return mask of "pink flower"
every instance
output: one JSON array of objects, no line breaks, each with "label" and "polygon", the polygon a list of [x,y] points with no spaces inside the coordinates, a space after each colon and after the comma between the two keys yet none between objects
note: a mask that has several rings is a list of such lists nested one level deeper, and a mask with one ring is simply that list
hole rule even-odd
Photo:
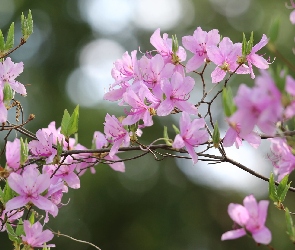
[{"label": "pink flower", "polygon": [[276,123],[281,119],[283,110],[281,102],[281,95],[274,82],[270,75],[265,71],[261,71],[262,75],[256,78],[254,87],[250,88],[244,84],[240,84],[237,95],[234,99],[237,107],[237,111],[229,118],[230,123],[236,124],[240,124],[240,134],[243,138],[252,132],[256,124],[262,132],[268,135],[274,135],[276,130]]},{"label": "pink flower", "polygon": [[50,175],[48,176],[52,176],[51,181],[52,184],[56,184],[59,180],[60,179],[64,180],[70,188],[77,189],[81,188],[80,187],[80,180],[76,173],[74,171],[76,167],[76,166],[73,162],[72,158],[69,156],[64,160],[62,165],[57,164],[51,165],[44,165],[43,168],[43,173]]},{"label": "pink flower", "polygon": [[251,133],[244,135],[240,135],[240,126],[239,124],[235,124],[229,123],[230,124],[230,128],[227,131],[225,136],[223,140],[223,146],[225,147],[229,147],[233,145],[235,143],[236,148],[238,148],[242,145],[242,141],[243,139],[247,141],[249,144],[255,148],[258,148],[260,144],[261,140],[260,136],[256,133],[252,131]]},{"label": "pink flower", "polygon": [[288,145],[286,139],[284,138],[274,138],[269,140],[272,142],[270,147],[273,155],[269,158],[273,163],[274,167],[274,171],[277,176],[278,174],[278,181],[279,181],[286,175],[291,173],[295,168],[295,157],[292,152],[292,148]]},{"label": "pink flower", "polygon": [[187,62],[186,67],[186,72],[190,72],[199,68],[205,61],[209,59],[207,55],[207,47],[211,46],[216,45],[219,43],[220,39],[219,31],[215,29],[208,32],[202,30],[199,26],[194,32],[193,36],[184,36],[182,39],[183,46],[194,54],[194,56]]},{"label": "pink flower", "polygon": [[19,174],[21,170],[20,167],[20,162],[21,146],[20,141],[18,138],[14,138],[16,139],[12,142],[8,141],[6,145],[6,158],[8,170],[12,170],[14,173],[17,169]]},{"label": "pink flower", "polygon": [[207,47],[207,54],[210,60],[218,66],[215,69],[211,74],[212,79],[212,83],[217,83],[223,80],[227,72],[233,72],[236,70],[237,75],[238,74],[245,74],[249,73],[249,69],[247,68],[243,65],[239,67],[239,65],[237,62],[238,57],[242,55],[242,44],[240,43],[233,44],[231,40],[229,38],[225,37],[224,37],[220,43],[218,48],[216,45],[208,46]]},{"label": "pink flower", "polygon": [[268,210],[269,201],[263,200],[258,203],[253,195],[248,195],[250,196],[246,196],[243,202],[244,206],[239,204],[235,204],[231,203],[228,207],[228,213],[232,220],[240,226],[241,228],[233,230],[227,232],[222,235],[221,240],[229,240],[238,238],[246,235],[247,231],[252,234],[253,239],[258,243],[266,245],[270,243],[271,239],[271,233],[269,229],[265,227],[265,223],[267,215],[267,208]]},{"label": "pink flower", "polygon": [[[295,24],[295,10],[293,10],[290,14],[290,20],[292,24]],[[288,6],[286,2],[286,7],[289,9],[295,9],[295,4],[293,0],[290,0],[291,6]]]},{"label": "pink flower", "polygon": [[195,83],[193,79],[189,76],[184,78],[179,72],[175,72],[171,78],[171,82],[167,79],[162,80],[161,89],[165,95],[165,99],[159,106],[156,113],[160,116],[165,116],[170,114],[172,110],[176,107],[182,111],[186,112],[190,114],[194,114],[196,115],[198,111],[196,107],[192,104],[188,103],[189,95],[193,88]]},{"label": "pink flower", "polygon": [[[49,229],[42,231],[43,228],[40,222],[38,220],[35,224],[31,225],[29,221],[27,220],[24,221],[24,226],[25,236],[22,236],[22,239],[25,245],[29,245],[30,247],[35,248],[33,247],[43,248],[44,244],[45,243],[49,241],[55,236],[53,234]],[[50,244],[45,246],[49,247],[55,247],[55,245],[53,244]]]},{"label": "pink flower", "polygon": [[[147,87],[147,86],[143,84],[142,83],[137,95],[130,87],[123,96],[123,100],[133,108],[127,113],[128,115],[122,122],[123,125],[130,125],[134,124],[140,120],[141,118],[145,124],[142,125],[147,126],[151,126],[153,125],[152,116],[154,111],[153,104],[157,106],[160,100],[159,100],[155,97],[153,95]],[[146,105],[146,103],[148,103],[151,105]]]},{"label": "pink flower", "polygon": [[38,140],[34,140],[30,142],[28,146],[31,152],[34,156],[37,156],[46,157],[46,163],[51,163],[56,155],[57,154],[57,150],[51,146],[53,146],[53,134],[46,131],[46,129],[40,129],[36,132],[36,136]]},{"label": "pink flower", "polygon": [[175,138],[172,146],[177,149],[185,147],[188,152],[192,158],[194,164],[198,162],[198,157],[193,148],[197,146],[208,141],[209,137],[207,130],[203,129],[205,126],[205,122],[203,118],[199,119],[194,119],[192,122],[191,120],[188,113],[184,112],[183,112],[181,117],[180,120],[180,134],[177,134]]},{"label": "pink flower", "polygon": [[13,190],[20,195],[13,198],[6,203],[6,210],[8,211],[19,208],[25,205],[30,202],[40,209],[47,211],[54,216],[56,216],[58,212],[57,206],[41,195],[49,187],[50,183],[50,179],[49,175],[45,174],[40,174],[36,167],[31,165],[32,166],[27,166],[21,175],[12,172],[8,178],[8,183],[12,190]]},{"label": "pink flower", "polygon": [[[94,134],[94,138],[93,138],[96,148],[97,149],[101,149],[108,144],[107,141],[102,133],[98,131],[97,130]],[[124,162],[113,162],[115,163],[110,163],[109,165],[113,170],[121,172],[125,172],[125,166]],[[112,158],[109,154],[105,156],[104,159],[111,162],[114,161],[120,161],[121,159],[116,155],[115,154]]]},{"label": "pink flower", "polygon": [[128,131],[124,128],[122,124],[114,115],[110,116],[108,113],[105,118],[104,127],[104,132],[108,141],[113,144],[109,154],[112,157],[117,153],[119,148],[121,145],[127,147],[130,143],[130,139]]},{"label": "pink flower", "polygon": [[[157,29],[153,34],[150,39],[150,43],[155,47],[160,55],[164,58],[166,64],[167,63],[178,63],[171,60],[173,59],[172,54],[173,56],[172,47],[172,39],[170,39],[168,38],[168,34],[164,33],[162,38],[160,34],[160,29]],[[179,60],[179,62],[184,61],[186,58],[186,53],[183,47],[179,46],[179,48],[176,54]]]},{"label": "pink flower", "polygon": [[249,66],[251,77],[253,80],[255,77],[252,66],[252,64],[258,68],[261,69],[265,69],[269,68],[269,63],[261,56],[256,54],[257,50],[258,51],[268,43],[268,39],[264,33],[259,43],[254,46],[251,51],[246,57]]},{"label": "pink flower", "polygon": [[0,64],[0,85],[1,91],[3,90],[5,82],[9,84],[13,90],[22,95],[26,95],[26,90],[23,84],[22,84],[15,80],[16,77],[20,75],[23,71],[23,64],[22,62],[18,63],[13,63],[10,57],[7,57],[5,61],[1,63]]},{"label": "pink flower", "polygon": [[112,70],[112,77],[114,78],[116,82],[127,81],[128,81],[133,78],[135,74],[135,70],[137,66],[137,59],[136,57],[137,51],[135,50],[131,52],[131,56],[129,55],[127,51],[123,54],[122,59],[118,59],[114,64],[114,68]]}]

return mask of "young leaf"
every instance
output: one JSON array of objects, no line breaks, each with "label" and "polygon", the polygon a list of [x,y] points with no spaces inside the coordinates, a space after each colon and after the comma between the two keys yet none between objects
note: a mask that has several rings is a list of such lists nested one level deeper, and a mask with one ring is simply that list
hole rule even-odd
[{"label": "young leaf", "polygon": [[24,41],[26,41],[33,32],[33,20],[31,12],[31,10],[29,10],[28,17],[26,18],[22,12],[21,19],[21,28]]},{"label": "young leaf", "polygon": [[277,188],[277,195],[281,203],[282,202],[283,202],[285,198],[288,188],[287,182],[288,184],[288,179],[289,175],[286,175],[281,181]]},{"label": "young leaf", "polygon": [[269,39],[269,41],[274,43],[277,39],[279,31],[280,21],[280,20],[278,17],[272,21],[269,31],[268,35]]},{"label": "young leaf", "polygon": [[61,123],[61,134],[62,134],[66,137],[68,138],[69,137],[68,133],[68,129],[69,123],[71,117],[68,111],[67,110],[66,108],[64,111],[64,113]]},{"label": "young leaf", "polygon": [[18,222],[15,233],[16,233],[17,236],[25,235],[23,223],[22,219],[21,218]]},{"label": "young leaf", "polygon": [[8,106],[10,105],[10,102],[14,96],[14,92],[11,87],[10,84],[6,83],[4,84],[3,93],[3,99],[4,103]]},{"label": "young leaf", "polygon": [[222,98],[224,111],[226,116],[229,117],[235,112],[237,108],[236,107],[233,98],[232,92],[230,87],[226,88],[224,88],[222,94]]},{"label": "young leaf", "polygon": [[247,50],[247,42],[245,34],[243,33],[242,49],[242,55],[244,56],[248,55],[246,54]]},{"label": "young leaf", "polygon": [[5,226],[6,224],[6,228],[8,235],[9,239],[14,242],[19,240],[18,239],[18,238],[15,233],[10,223],[6,223]]},{"label": "young leaf", "polygon": [[6,203],[14,197],[14,193],[13,191],[8,184],[8,182],[6,182],[6,184],[4,188],[3,200],[5,204]]},{"label": "young leaf", "polygon": [[289,235],[290,239],[294,244],[295,240],[295,230],[293,225],[293,221],[288,208],[286,206],[285,211],[285,216],[287,227],[287,234]]},{"label": "young leaf", "polygon": [[12,22],[8,31],[8,32],[5,45],[5,50],[8,51],[13,48],[14,44],[14,23]]},{"label": "young leaf", "polygon": [[29,220],[32,226],[34,224],[35,220],[35,212],[33,211],[30,216]]},{"label": "young leaf", "polygon": [[172,34],[172,51],[175,55],[176,54],[179,48],[178,40],[176,35],[173,36]]},{"label": "young leaf", "polygon": [[213,137],[213,144],[215,148],[218,148],[219,147],[220,139],[220,133],[218,125],[218,122],[216,122],[214,126]]},{"label": "young leaf", "polygon": [[24,142],[22,138],[20,138],[21,146],[21,154],[20,163],[21,165],[25,164],[26,160],[27,162],[29,149],[28,147],[27,138]]},{"label": "young leaf", "polygon": [[169,138],[167,128],[165,125],[164,128],[163,136],[165,140],[166,145],[171,146],[172,146],[171,140]]},{"label": "young leaf", "polygon": [[277,193],[276,187],[275,185],[274,176],[272,172],[270,177],[269,184],[269,198],[275,202],[278,202],[279,200]]},{"label": "young leaf", "polygon": [[74,134],[78,132],[78,128],[79,112],[79,105],[77,105],[73,112],[73,113],[69,121],[68,131],[69,135],[70,135]]},{"label": "young leaf", "polygon": [[1,30],[0,31],[0,54],[4,53],[5,47],[5,42],[3,34]]},{"label": "young leaf", "polygon": [[180,134],[180,131],[173,123],[172,126],[176,134]]}]

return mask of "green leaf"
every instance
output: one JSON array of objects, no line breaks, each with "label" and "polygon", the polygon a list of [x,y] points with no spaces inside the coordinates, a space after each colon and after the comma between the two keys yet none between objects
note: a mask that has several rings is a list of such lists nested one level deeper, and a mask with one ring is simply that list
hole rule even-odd
[{"label": "green leaf", "polygon": [[277,188],[277,194],[280,202],[283,202],[285,198],[287,192],[290,185],[290,183],[288,186],[288,179],[289,175],[286,175],[281,181]]},{"label": "green leaf", "polygon": [[244,32],[243,34],[242,49],[242,55],[244,56],[248,55],[246,54],[247,50],[247,42]]},{"label": "green leaf", "polygon": [[13,198],[15,193],[14,192],[10,187],[8,184],[7,180],[6,183],[6,184],[4,188],[4,192],[3,199],[4,203],[6,203]]},{"label": "green leaf", "polygon": [[289,236],[291,241],[294,242],[295,242],[295,230],[293,225],[293,221],[288,208],[286,206],[285,211],[285,216],[287,227],[287,233]]},{"label": "green leaf", "polygon": [[8,32],[5,45],[5,50],[8,51],[13,48],[14,44],[14,22],[12,22],[8,31]]},{"label": "green leaf", "polygon": [[57,140],[57,155],[61,156],[60,155],[62,154],[63,150],[63,138],[60,144],[59,140]]},{"label": "green leaf", "polygon": [[223,106],[224,112],[227,117],[230,117],[236,110],[237,109],[235,105],[233,97],[231,88],[229,87],[225,88],[223,88],[222,96]]},{"label": "green leaf", "polygon": [[69,123],[68,132],[70,135],[74,134],[78,132],[78,128],[79,114],[79,105],[77,105],[70,119]]},{"label": "green leaf", "polygon": [[78,130],[79,111],[79,105],[77,105],[73,112],[74,113],[70,116],[69,112],[66,110],[65,109],[61,124],[61,132],[66,138],[67,139],[73,134],[77,132]]},{"label": "green leaf", "polygon": [[275,183],[274,176],[272,172],[269,180],[269,198],[275,202],[278,202],[279,201],[279,197],[278,197],[276,188]]},{"label": "green leaf", "polygon": [[212,140],[213,138],[213,144],[215,148],[218,148],[219,147],[220,139],[220,133],[218,125],[218,122],[216,122],[214,126],[213,136]]},{"label": "green leaf", "polygon": [[171,140],[169,138],[167,128],[165,125],[164,128],[163,135],[166,145],[171,146],[172,146]]},{"label": "green leaf", "polygon": [[176,134],[180,134],[180,132],[178,128],[173,124],[172,125],[172,126]]},{"label": "green leaf", "polygon": [[8,235],[9,239],[14,242],[19,240],[14,231],[10,223],[6,223],[5,226],[6,224],[6,228]]},{"label": "green leaf", "polygon": [[175,55],[176,54],[179,48],[178,40],[176,35],[173,36],[172,34],[172,51]]},{"label": "green leaf", "polygon": [[0,53],[4,53],[5,47],[5,42],[3,34],[1,30],[0,31]]},{"label": "green leaf", "polygon": [[21,218],[18,222],[15,233],[16,233],[17,236],[25,235],[23,222]]},{"label": "green leaf", "polygon": [[5,82],[3,90],[3,100],[5,103],[6,104],[10,103],[10,102],[14,96],[14,92],[11,87],[9,83]]},{"label": "green leaf", "polygon": [[0,186],[0,202],[1,200],[3,204],[3,199],[4,193],[2,189],[1,188]]},{"label": "green leaf", "polygon": [[274,43],[277,40],[279,31],[280,24],[280,20],[278,17],[272,21],[269,31],[268,35],[269,39],[269,41]]},{"label": "green leaf", "polygon": [[22,138],[20,138],[21,146],[21,153],[20,164],[23,165],[25,164],[28,158],[28,154],[29,150],[27,140],[27,138],[24,142]]},{"label": "green leaf", "polygon": [[248,43],[247,50],[247,54],[250,54],[251,50],[252,51],[254,40],[254,35],[252,30],[251,34],[250,39]]},{"label": "green leaf", "polygon": [[29,220],[32,226],[34,224],[35,220],[35,212],[33,211],[30,216]]},{"label": "green leaf", "polygon": [[31,12],[31,10],[29,10],[28,17],[27,16],[26,18],[22,12],[21,19],[21,28],[24,41],[26,41],[33,32],[33,20]]},{"label": "green leaf", "polygon": [[64,111],[64,113],[61,123],[61,134],[65,135],[65,137],[69,138],[67,137],[69,137],[68,132],[68,128],[71,116],[70,115],[68,111],[67,110],[66,108]]}]

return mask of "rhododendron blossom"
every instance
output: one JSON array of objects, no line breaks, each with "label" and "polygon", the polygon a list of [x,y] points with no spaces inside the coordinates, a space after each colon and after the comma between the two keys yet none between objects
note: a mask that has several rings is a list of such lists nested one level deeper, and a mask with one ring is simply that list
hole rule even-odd
[{"label": "rhododendron blossom", "polygon": [[251,77],[253,80],[255,77],[253,70],[252,64],[258,68],[261,69],[265,69],[269,68],[269,63],[261,56],[255,53],[258,51],[268,43],[268,39],[264,33],[259,43],[254,46],[253,47],[251,51],[246,57],[249,66]]},{"label": "rhododendron blossom", "polygon": [[189,95],[193,88],[195,83],[192,77],[187,77],[183,78],[181,74],[177,72],[172,75],[171,82],[166,79],[162,81],[161,88],[165,95],[165,99],[159,106],[156,113],[160,116],[165,116],[171,113],[171,112],[175,107],[187,113],[197,115],[197,108],[192,104],[188,103]]},{"label": "rhododendron blossom", "polygon": [[278,181],[279,181],[286,175],[291,173],[295,168],[295,156],[292,151],[292,149],[287,143],[287,142],[285,138],[272,138],[271,140],[270,138],[271,144],[271,148],[270,146],[273,155],[269,157],[271,158],[269,159],[273,162],[274,168],[274,173],[279,176],[278,177]]},{"label": "rhododendron blossom", "polygon": [[232,220],[242,228],[233,230],[227,232],[222,235],[221,240],[229,240],[238,238],[246,235],[248,231],[256,242],[262,244],[269,244],[271,240],[271,233],[269,229],[265,227],[265,223],[267,215],[267,211],[269,203],[267,200],[263,200],[257,203],[256,198],[252,195],[248,195],[250,196],[246,196],[243,202],[243,206],[239,204],[235,204],[231,203],[228,207],[228,213]]},{"label": "rhododendron blossom", "polygon": [[201,27],[199,27],[194,31],[193,36],[184,36],[182,39],[183,46],[194,54],[194,56],[190,59],[189,60],[186,65],[186,72],[190,72],[199,68],[205,61],[209,59],[207,55],[207,48],[211,46],[217,45],[220,41],[220,37],[219,32],[218,30],[214,29],[208,32],[204,31],[203,31]]},{"label": "rhododendron blossom", "polygon": [[192,122],[191,120],[188,113],[184,112],[183,112],[181,117],[180,120],[180,134],[177,134],[172,145],[173,147],[178,149],[181,148],[185,147],[188,152],[192,158],[194,164],[198,162],[198,157],[194,149],[197,146],[208,141],[209,137],[208,131],[204,129],[205,125],[205,122],[203,118],[199,119],[194,119]]},{"label": "rhododendron blossom", "polygon": [[218,66],[215,69],[211,74],[212,79],[212,83],[217,83],[224,79],[227,72],[234,72],[238,74],[245,74],[250,73],[249,69],[243,65],[239,66],[237,62],[238,57],[242,56],[242,44],[240,43],[233,44],[230,38],[224,37],[220,43],[218,48],[216,45],[207,46],[208,50],[207,51],[208,58],[215,64]]},{"label": "rhododendron blossom", "polygon": [[8,183],[12,190],[13,190],[20,195],[13,198],[6,203],[6,210],[8,211],[19,208],[26,205],[26,204],[30,203],[34,205],[40,209],[47,211],[54,216],[56,216],[58,212],[58,207],[49,200],[42,196],[42,194],[45,190],[49,188],[50,184],[50,178],[48,174],[40,174],[36,167],[37,166],[27,166],[23,171],[22,175],[15,173],[11,173],[8,179]]},{"label": "rhododendron blossom", "polygon": [[[44,243],[45,243],[49,241],[54,237],[53,233],[49,230],[47,229],[43,231],[42,230],[43,228],[40,222],[38,221],[32,225],[31,224],[28,220],[25,220],[24,223],[24,228],[25,236],[22,236],[22,239],[25,245],[28,245],[33,248],[36,247],[40,248],[42,247],[43,249]],[[50,244],[45,246],[49,247],[55,247],[55,245],[53,244]]]},{"label": "rhododendron blossom", "polygon": [[124,128],[122,124],[114,115],[110,116],[108,113],[105,118],[104,128],[104,132],[109,143],[113,144],[109,154],[112,157],[117,153],[120,146],[129,146],[130,142],[130,137],[128,131]]}]

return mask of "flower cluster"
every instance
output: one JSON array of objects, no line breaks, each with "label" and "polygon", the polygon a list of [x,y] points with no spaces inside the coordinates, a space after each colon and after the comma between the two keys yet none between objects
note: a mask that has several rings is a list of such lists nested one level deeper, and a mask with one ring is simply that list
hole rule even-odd
[{"label": "flower cluster", "polygon": [[[63,205],[62,198],[69,188],[76,189],[80,188],[80,177],[88,169],[95,174],[95,166],[101,162],[107,164],[115,171],[125,172],[125,164],[117,154],[135,143],[139,144],[142,150],[149,150],[150,146],[142,147],[137,138],[143,135],[144,130],[154,124],[154,117],[161,117],[180,113],[179,128],[174,126],[176,135],[172,141],[166,133],[163,139],[170,151],[181,151],[189,154],[195,165],[199,160],[196,148],[201,145],[205,145],[205,151],[214,147],[219,148],[224,160],[226,155],[223,147],[235,145],[238,149],[244,140],[256,148],[260,145],[261,137],[257,129],[266,136],[273,137],[283,129],[278,126],[278,121],[288,121],[295,116],[295,80],[289,75],[281,77],[284,88],[278,87],[271,74],[265,71],[269,66],[269,62],[256,53],[267,44],[268,38],[264,34],[259,42],[253,46],[253,39],[246,43],[234,43],[227,37],[221,38],[218,30],[214,29],[207,32],[198,27],[193,34],[182,38],[182,46],[179,46],[176,37],[169,38],[167,33],[161,36],[159,28],[152,34],[150,41],[156,50],[145,53],[137,60],[137,51],[125,52],[122,57],[115,62],[111,74],[114,80],[109,90],[104,96],[104,100],[117,101],[119,106],[125,106],[125,117],[118,117],[106,113],[103,133],[99,131],[94,132],[91,150],[69,136],[77,132],[72,117],[65,113],[61,128],[56,128],[55,122],[51,122],[47,128],[38,129],[35,138],[28,143],[17,138],[6,143],[6,164],[3,176],[8,180],[4,190],[10,190],[3,202],[3,210],[1,216],[1,231],[5,231],[9,225],[21,220],[26,208],[37,207],[46,214],[44,223],[48,222],[50,213],[55,218]],[[214,64],[214,69],[211,73],[212,87],[225,81],[224,88],[233,74],[249,74],[255,81],[253,88],[241,83],[234,98],[227,119],[229,127],[224,138],[220,139],[218,127],[212,124],[211,104],[222,91],[219,91],[211,101],[204,101],[208,94],[202,73],[197,71],[202,67],[204,72],[208,63]],[[268,244],[271,240],[271,233],[265,226],[268,205],[268,201],[257,202],[252,194],[244,199],[244,206],[237,204],[229,204],[228,214],[239,227],[222,235],[222,240],[234,239],[250,233],[257,243]],[[23,63],[15,64],[8,58],[0,64],[0,122],[5,123],[7,119],[7,111],[14,92],[26,95],[25,87],[14,79],[23,71]],[[291,141],[284,138],[273,138],[271,148],[275,155],[273,160],[279,180],[292,171],[295,167],[295,158]],[[24,219],[23,228],[25,233],[19,236],[23,245],[33,248],[40,247],[53,238],[53,234],[48,230],[43,231],[40,222],[32,223]],[[203,86],[203,96],[199,103],[193,103],[192,92],[196,87],[195,79],[186,74],[193,72],[201,75]],[[203,116],[198,108],[202,104],[208,105],[208,112]],[[259,76],[255,77],[253,66],[261,69]],[[187,50],[193,54],[186,64]]]}]

